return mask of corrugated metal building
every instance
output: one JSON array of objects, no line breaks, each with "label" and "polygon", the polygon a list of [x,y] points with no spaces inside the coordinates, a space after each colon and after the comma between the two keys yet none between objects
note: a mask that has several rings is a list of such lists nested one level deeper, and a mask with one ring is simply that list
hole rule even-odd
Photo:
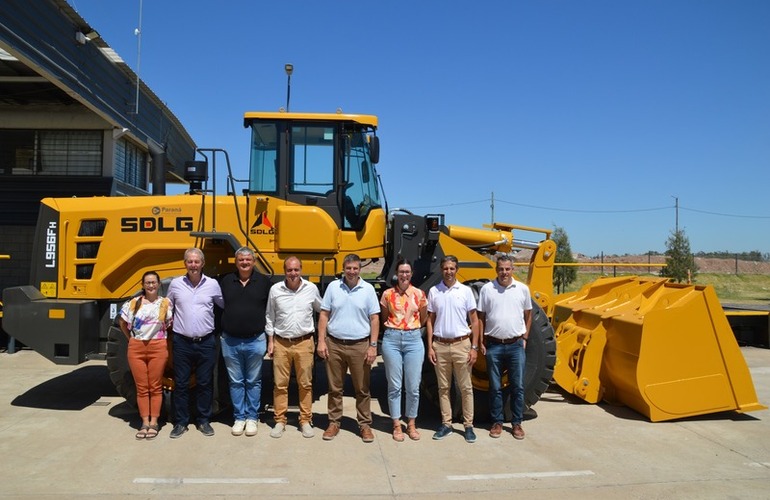
[{"label": "corrugated metal building", "polygon": [[185,161],[194,159],[195,143],[175,116],[99,36],[97,30],[91,26],[64,0],[3,0],[0,12],[0,254],[10,254],[11,260],[0,260],[0,289],[28,283],[32,240],[40,199],[47,197],[139,195],[144,193],[165,194],[165,182],[181,183]]}]

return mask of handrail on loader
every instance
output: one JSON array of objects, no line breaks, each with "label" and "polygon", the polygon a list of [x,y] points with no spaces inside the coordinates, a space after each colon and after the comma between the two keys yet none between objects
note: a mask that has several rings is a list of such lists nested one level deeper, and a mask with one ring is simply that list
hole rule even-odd
[{"label": "handrail on loader", "polygon": [[[3,306],[1,294],[0,295],[0,320],[2,319],[3,315]],[[4,254],[0,254],[0,260],[10,260],[10,255]]]},{"label": "handrail on loader", "polygon": [[603,278],[585,286],[581,290],[557,297],[553,321],[557,346],[557,363],[554,369],[554,380],[565,390],[591,403],[601,400],[625,404],[656,422],[732,410],[744,412],[766,409],[758,400],[749,371],[720,303],[712,286],[681,285],[669,282],[664,278]]}]

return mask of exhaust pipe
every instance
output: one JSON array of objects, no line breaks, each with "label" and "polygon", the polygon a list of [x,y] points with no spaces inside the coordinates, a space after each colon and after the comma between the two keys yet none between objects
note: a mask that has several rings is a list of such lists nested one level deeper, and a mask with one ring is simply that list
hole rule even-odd
[{"label": "exhaust pipe", "polygon": [[153,140],[148,137],[148,145],[153,167],[152,184],[152,195],[166,195],[165,171],[166,155],[165,148]]}]

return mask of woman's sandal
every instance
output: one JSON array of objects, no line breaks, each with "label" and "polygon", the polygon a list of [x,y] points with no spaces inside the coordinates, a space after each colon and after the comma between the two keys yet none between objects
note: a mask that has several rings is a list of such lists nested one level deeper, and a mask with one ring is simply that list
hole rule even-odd
[{"label": "woman's sandal", "polygon": [[412,426],[408,426],[407,429],[407,434],[411,440],[415,441],[419,440],[421,436],[420,435],[419,431],[417,431],[416,427]]},{"label": "woman's sandal", "polygon": [[398,426],[393,428],[393,439],[398,442],[403,442],[404,440],[404,435],[401,427],[400,425]]},{"label": "woman's sandal", "polygon": [[135,434],[135,438],[138,440],[144,439],[148,437],[148,431],[150,427],[146,425],[142,425],[138,432]]},{"label": "woman's sandal", "polygon": [[159,426],[156,424],[152,424],[154,425],[149,425],[146,435],[146,439],[149,440],[153,439],[158,436],[159,430]]}]

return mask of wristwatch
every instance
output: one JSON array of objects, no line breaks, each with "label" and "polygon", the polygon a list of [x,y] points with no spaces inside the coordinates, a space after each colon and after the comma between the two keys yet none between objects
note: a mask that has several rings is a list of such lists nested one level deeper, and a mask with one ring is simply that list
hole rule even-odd
[{"label": "wristwatch", "polygon": [[478,351],[479,349],[480,348],[476,345],[472,345],[471,348],[472,349]]},{"label": "wristwatch", "polygon": [[371,347],[377,347],[378,343],[376,342],[370,342],[369,345]]}]

